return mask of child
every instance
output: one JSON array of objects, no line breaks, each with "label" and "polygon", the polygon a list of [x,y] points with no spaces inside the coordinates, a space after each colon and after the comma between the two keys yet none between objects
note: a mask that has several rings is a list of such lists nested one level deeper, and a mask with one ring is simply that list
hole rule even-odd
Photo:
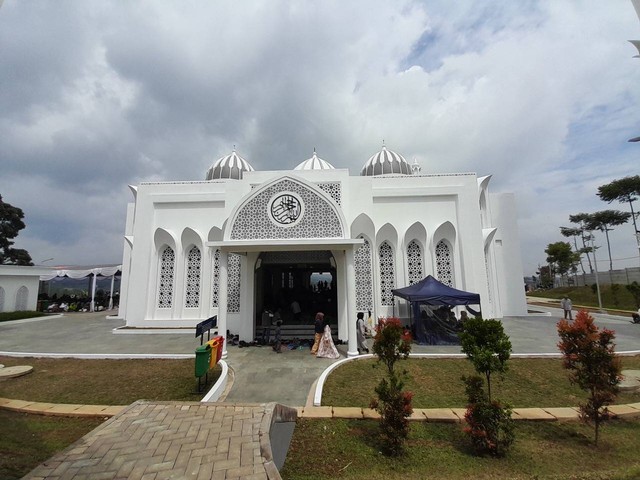
[{"label": "child", "polygon": [[276,322],[275,335],[273,349],[276,353],[281,353],[281,330],[282,320],[278,319]]}]

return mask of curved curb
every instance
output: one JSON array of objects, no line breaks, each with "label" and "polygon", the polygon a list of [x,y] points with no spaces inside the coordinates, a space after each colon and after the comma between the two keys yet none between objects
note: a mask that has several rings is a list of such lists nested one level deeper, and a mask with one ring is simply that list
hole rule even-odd
[{"label": "curved curb", "polygon": [[220,365],[222,370],[220,375],[218,379],[213,386],[209,391],[200,401],[201,403],[212,402],[217,402],[222,395],[225,391],[227,384],[227,380],[229,373],[229,366],[223,359],[218,362]]}]

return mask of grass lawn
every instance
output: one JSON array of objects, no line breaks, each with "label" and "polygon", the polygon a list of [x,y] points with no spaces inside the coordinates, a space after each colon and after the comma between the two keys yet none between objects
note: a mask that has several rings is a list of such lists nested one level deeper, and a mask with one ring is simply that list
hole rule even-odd
[{"label": "grass lawn", "polygon": [[281,473],[284,480],[356,479],[379,480],[446,479],[589,479],[607,479],[628,480],[640,478],[640,420],[615,420],[603,426],[600,446],[594,447],[592,430],[586,425],[575,422],[517,422],[515,443],[505,458],[475,457],[460,424],[413,423],[406,455],[396,459],[386,457],[379,453],[377,438],[378,425],[376,421],[333,419],[322,420],[298,419],[290,449]]},{"label": "grass lawn", "polygon": [[105,418],[67,418],[25,414],[0,410],[0,465],[0,478],[4,480],[19,479],[38,465],[80,438],[103,422]]},{"label": "grass lawn", "polygon": [[0,312],[0,322],[16,320],[46,316],[47,314],[42,312],[28,311],[19,311],[15,312]]},{"label": "grass lawn", "polygon": [[[132,360],[96,360],[0,357],[0,363],[6,366],[21,365],[30,365],[34,367],[33,372],[24,376],[0,381],[0,397],[56,403],[122,405],[127,405],[139,399],[159,400],[200,401],[205,392],[198,393],[193,359],[177,360],[150,360],[146,359]],[[220,366],[209,373],[209,388],[220,375]]]},{"label": "grass lawn", "polygon": [[[510,403],[515,407],[557,407],[576,406],[586,398],[584,393],[569,383],[568,372],[563,368],[561,359],[516,359],[509,360],[509,370],[501,382],[497,376],[492,382],[492,392],[494,397]],[[460,376],[473,374],[472,364],[466,359],[409,359],[396,364],[407,371],[408,378],[404,387],[414,393],[413,404],[414,408],[429,408],[464,407],[467,401]],[[322,405],[368,407],[374,395],[374,389],[384,375],[383,367],[374,367],[377,362],[372,359],[348,362],[337,368],[330,374],[323,388]],[[623,369],[640,369],[640,355],[631,357],[622,357]],[[640,401],[640,393],[620,393],[616,403],[632,403]]]},{"label": "grass lawn", "polygon": [[[528,297],[539,297],[544,298],[557,299],[559,309],[559,300],[566,295],[570,297],[575,309],[577,305],[582,306],[598,307],[598,302],[596,290],[590,286],[585,286],[581,287],[562,287],[544,290],[538,290],[526,293]],[[625,285],[619,285],[613,288],[609,285],[600,285],[602,305],[606,309],[628,311],[629,315],[638,309],[635,298],[627,289]]]}]

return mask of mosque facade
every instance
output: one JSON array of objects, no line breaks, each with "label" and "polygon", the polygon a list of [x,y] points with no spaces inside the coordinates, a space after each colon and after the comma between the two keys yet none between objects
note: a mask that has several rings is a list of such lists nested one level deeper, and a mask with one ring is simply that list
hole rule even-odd
[{"label": "mosque facade", "polygon": [[193,327],[199,322],[217,314],[220,333],[227,331],[248,342],[259,335],[263,310],[280,311],[285,322],[311,323],[316,311],[323,311],[330,322],[338,326],[337,337],[348,343],[349,356],[357,354],[355,324],[356,312],[363,311],[375,318],[394,315],[408,320],[411,311],[406,303],[392,294],[392,290],[413,284],[430,274],[450,287],[480,294],[483,318],[497,318],[527,313],[513,193],[489,193],[490,176],[479,177],[473,173],[445,174],[423,174],[417,164],[410,165],[402,156],[384,147],[364,164],[359,175],[350,175],[348,169],[338,169],[315,154],[289,171],[257,171],[235,151],[213,163],[203,181],[145,183],[130,187],[135,200],[128,205],[119,314],[133,328]]}]

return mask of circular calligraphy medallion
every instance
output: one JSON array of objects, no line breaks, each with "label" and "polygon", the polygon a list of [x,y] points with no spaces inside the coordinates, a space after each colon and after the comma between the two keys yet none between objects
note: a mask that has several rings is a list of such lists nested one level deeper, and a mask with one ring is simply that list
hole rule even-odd
[{"label": "circular calligraphy medallion", "polygon": [[297,195],[290,192],[281,192],[273,197],[269,203],[269,216],[277,225],[284,226],[292,226],[298,222],[302,217],[304,208],[302,201]]}]

